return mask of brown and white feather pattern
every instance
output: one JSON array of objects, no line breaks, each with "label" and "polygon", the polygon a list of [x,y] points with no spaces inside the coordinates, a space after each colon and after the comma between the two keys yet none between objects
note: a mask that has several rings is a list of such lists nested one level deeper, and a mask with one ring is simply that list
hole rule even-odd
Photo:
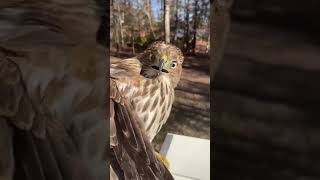
[{"label": "brown and white feather pattern", "polygon": [[110,162],[110,180],[174,180],[171,174],[161,161],[156,158],[153,148],[138,116],[131,103],[125,98],[121,94],[114,79],[110,79],[110,156],[109,154]]},{"label": "brown and white feather pattern", "polygon": [[122,63],[121,60],[112,57],[111,62],[111,69],[110,73],[112,78],[114,78],[117,84],[118,88],[122,95],[130,100],[139,117],[139,119],[143,121],[146,131],[151,141],[160,130],[162,126],[167,120],[171,111],[173,101],[174,97],[174,90],[170,80],[165,76],[160,76],[154,79],[149,79],[144,77],[140,75],[141,65],[139,61],[135,58],[123,60],[126,63]]}]

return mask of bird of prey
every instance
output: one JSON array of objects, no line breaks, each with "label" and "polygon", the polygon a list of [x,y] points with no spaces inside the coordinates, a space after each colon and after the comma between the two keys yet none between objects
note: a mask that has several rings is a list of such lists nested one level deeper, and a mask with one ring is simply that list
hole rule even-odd
[{"label": "bird of prey", "polygon": [[180,49],[170,44],[159,41],[152,44],[142,53],[136,57],[123,60],[111,57],[110,70],[110,75],[111,79],[117,87],[121,96],[126,98],[132,105],[134,110],[138,114],[139,120],[143,122],[145,129],[150,140],[152,141],[153,139],[160,130],[163,124],[165,124],[169,116],[174,99],[174,90],[180,79],[184,57]]},{"label": "bird of prey", "polygon": [[173,178],[161,161],[157,158],[154,150],[151,145],[151,141],[166,121],[170,113],[174,97],[174,89],[177,85],[179,81],[182,69],[183,57],[182,52],[175,46],[162,42],[155,42],[141,54],[134,58],[127,59],[123,60],[111,57],[110,72],[110,148],[111,160],[110,175],[111,179],[146,179],[150,180],[157,179],[173,179]]},{"label": "bird of prey", "polygon": [[105,82],[106,49],[101,43],[101,36],[96,32],[104,32],[100,29],[102,22],[102,13],[106,13],[105,9],[107,5],[100,0],[6,0],[0,2],[0,180],[95,180],[106,179],[108,174],[105,168],[105,147],[108,140],[106,130],[108,125],[103,119],[105,115]]},{"label": "bird of prey", "polygon": [[139,119],[130,102],[126,98],[122,97],[114,82],[111,79],[110,96],[110,150],[109,154],[110,160],[110,180],[173,180],[172,176],[168,170],[156,156],[155,152],[147,136],[143,126]]}]

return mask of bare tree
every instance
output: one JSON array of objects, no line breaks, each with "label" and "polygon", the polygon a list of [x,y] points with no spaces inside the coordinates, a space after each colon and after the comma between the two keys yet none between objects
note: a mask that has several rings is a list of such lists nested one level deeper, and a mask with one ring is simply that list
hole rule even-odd
[{"label": "bare tree", "polygon": [[120,1],[118,1],[117,4],[117,18],[119,25],[120,40],[121,44],[120,48],[123,48],[124,46],[123,30],[122,23],[123,25],[124,21],[122,13],[120,7]]},{"label": "bare tree", "polygon": [[137,23],[136,14],[138,13],[132,9],[133,4],[132,4],[133,2],[129,0],[126,0],[127,9],[126,12],[129,18],[127,19],[129,20],[125,22],[128,24],[129,24],[129,26],[127,30],[127,32],[129,36],[129,42],[131,43],[132,53],[135,54],[135,46],[134,42],[135,38],[135,27],[137,27],[133,25]]},{"label": "bare tree", "polygon": [[143,11],[147,18],[151,34],[153,38],[155,38],[154,27],[153,29],[152,18],[151,1],[149,0],[145,0],[145,3]]},{"label": "bare tree", "polygon": [[[137,16],[138,22],[137,20],[138,28],[138,32],[141,32],[141,19],[140,14],[141,13],[137,12]],[[137,0],[138,8],[139,10],[140,8],[140,0]],[[140,34],[139,35],[140,37]]]},{"label": "bare tree", "polygon": [[189,0],[186,0],[185,5],[185,24],[184,35],[185,51],[187,52],[189,49],[189,30],[190,32],[189,27],[189,17],[190,19],[189,15],[190,17],[189,10]]},{"label": "bare tree", "polygon": [[151,0],[147,0],[149,5],[149,13],[152,18],[152,2],[151,4],[152,1]]},{"label": "bare tree", "polygon": [[177,41],[178,33],[178,21],[179,23],[178,14],[179,4],[179,0],[176,0],[174,4],[175,4],[174,8],[175,18],[175,30],[174,41]]},{"label": "bare tree", "polygon": [[112,15],[113,19],[114,31],[113,29],[112,33],[115,39],[117,54],[119,51],[119,45],[120,47],[119,39],[119,35],[118,30],[119,32],[118,28],[119,30],[118,24],[119,26],[118,21],[117,14],[114,12],[116,12],[115,9],[116,9],[115,4],[116,4],[113,0],[112,2]]},{"label": "bare tree", "polygon": [[165,16],[162,14],[164,11],[163,6],[164,8],[164,1],[166,0],[159,0],[160,2],[160,6],[159,17],[161,18],[160,21],[163,22],[164,21],[163,17]]},{"label": "bare tree", "polygon": [[[206,29],[208,25],[209,7],[209,0],[160,0],[153,1],[151,0],[121,0],[117,1],[113,0],[111,3],[112,10],[110,11],[111,41],[109,41],[115,44],[111,47],[116,47],[119,51],[128,45],[136,50],[134,51],[139,51],[144,48],[146,44],[152,40],[160,38],[167,42],[174,42],[186,52],[191,52],[195,53],[195,49],[200,39],[207,41],[207,37],[199,36],[199,32]],[[153,11],[153,3],[157,3],[161,6],[157,12]],[[135,43],[135,47],[131,46]]]},{"label": "bare tree", "polygon": [[135,54],[135,50],[134,39],[134,29],[132,26],[131,31],[131,37],[132,49],[132,53]]},{"label": "bare tree", "polygon": [[167,0],[164,0],[164,23],[165,37],[165,41],[166,43],[170,43],[170,6],[169,2],[171,1]]},{"label": "bare tree", "polygon": [[194,20],[193,27],[193,35],[192,48],[193,54],[195,54],[196,44],[197,29],[198,25],[198,0],[195,0],[194,6],[194,10],[193,19]]}]

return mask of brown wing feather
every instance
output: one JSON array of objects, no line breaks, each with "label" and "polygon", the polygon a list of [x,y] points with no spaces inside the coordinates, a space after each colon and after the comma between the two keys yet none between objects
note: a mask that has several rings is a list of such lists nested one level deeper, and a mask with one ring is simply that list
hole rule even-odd
[{"label": "brown wing feather", "polygon": [[152,146],[147,137],[143,127],[139,122],[138,117],[133,109],[132,105],[125,99],[119,93],[115,83],[111,78],[110,83],[110,106],[111,110],[110,115],[110,136],[112,136],[110,150],[111,148],[111,154],[115,157],[113,161],[111,159],[111,167],[117,175],[119,179],[150,180],[168,180],[173,179],[170,173],[156,157]]},{"label": "brown wing feather", "polygon": [[[18,65],[9,59],[5,57],[5,54],[0,51],[0,54],[3,53],[2,56],[0,55],[0,95],[1,93],[0,100],[0,116],[8,118],[13,125],[20,129],[27,130],[31,130],[36,120],[36,112],[32,105],[32,104],[28,95],[26,95],[26,90],[22,80],[21,73]],[[40,130],[38,131],[44,132],[44,127]],[[43,134],[39,132],[38,134]]]},{"label": "brown wing feather", "polygon": [[[70,136],[60,121],[49,119],[45,125],[41,125],[48,117],[36,110],[30,98],[24,83],[22,79],[22,75],[18,65],[4,56],[0,59],[0,117],[0,124],[2,124],[0,133],[1,137],[8,137],[13,135],[8,133],[9,128],[14,134],[14,141],[11,147],[8,142],[7,146],[3,147],[3,142],[0,142],[3,148],[0,154],[0,159],[8,159],[4,157],[14,155],[15,167],[9,167],[14,169],[15,176],[18,175],[17,179],[35,180],[38,179],[46,180],[79,179],[92,179],[90,174],[85,165],[81,160],[78,152]],[[2,168],[13,163],[13,157],[3,166],[0,161],[0,176],[6,175],[10,180],[13,175],[13,170],[8,169],[4,173]],[[12,124],[7,126],[4,124]],[[5,174],[8,172],[12,174]]]},{"label": "brown wing feather", "polygon": [[0,2],[0,122],[0,179],[12,179],[13,173],[16,173],[14,179],[46,180],[75,179],[106,179],[105,162],[102,156],[105,150],[105,145],[107,134],[105,130],[107,122],[100,120],[105,109],[103,105],[105,98],[101,98],[105,91],[99,86],[105,82],[103,71],[105,52],[97,53],[96,35],[99,23],[98,11],[103,10],[96,5],[99,0],[70,0],[66,1],[56,0],[43,1],[39,0],[9,0]]}]

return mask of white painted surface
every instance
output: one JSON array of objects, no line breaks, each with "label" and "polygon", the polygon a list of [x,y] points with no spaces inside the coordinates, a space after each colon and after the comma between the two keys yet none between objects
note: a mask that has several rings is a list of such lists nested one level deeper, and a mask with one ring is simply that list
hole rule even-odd
[{"label": "white painted surface", "polygon": [[170,164],[170,170],[176,180],[210,180],[210,140],[191,137],[173,134],[169,133],[166,137],[161,149],[160,153],[165,156],[168,160]]}]

